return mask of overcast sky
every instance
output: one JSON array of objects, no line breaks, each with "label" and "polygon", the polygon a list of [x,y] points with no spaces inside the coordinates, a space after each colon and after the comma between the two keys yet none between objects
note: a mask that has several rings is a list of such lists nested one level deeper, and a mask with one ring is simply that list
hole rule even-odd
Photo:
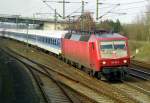
[{"label": "overcast sky", "polygon": [[[98,0],[101,2],[106,3],[106,5],[99,5],[99,15],[102,16],[100,15],[105,15],[104,17],[102,18],[103,20],[107,19],[111,19],[114,20],[118,19],[122,22],[125,23],[129,23],[135,20],[136,16],[139,15],[143,15],[146,10],[146,5],[148,4],[147,0]],[[53,11],[48,8],[42,1],[43,0],[0,0],[0,14],[10,14],[14,15],[31,16],[29,17],[33,16],[33,14],[38,12],[45,13],[53,13]],[[88,2],[88,4],[86,4],[85,9],[87,11],[95,12],[96,6],[96,0],[84,0]],[[72,12],[77,9],[81,7],[81,4],[66,4],[66,15],[70,14]],[[62,14],[62,4],[50,3],[48,4],[55,8],[56,8],[59,13]],[[110,9],[112,13],[113,11],[113,14],[109,14],[105,13],[109,11]],[[74,1],[72,2],[78,1],[82,1],[80,0],[65,0],[68,1]],[[126,15],[116,14],[117,13],[127,13]],[[118,6],[112,4],[118,4],[119,3],[122,5]],[[42,17],[50,17],[49,15],[45,15]],[[82,9],[79,9],[79,13],[81,10]],[[73,14],[76,15],[80,15],[78,14]],[[56,0],[54,1],[58,1],[60,0]],[[108,3],[110,4],[107,4]],[[52,17],[52,14],[51,15]]]}]

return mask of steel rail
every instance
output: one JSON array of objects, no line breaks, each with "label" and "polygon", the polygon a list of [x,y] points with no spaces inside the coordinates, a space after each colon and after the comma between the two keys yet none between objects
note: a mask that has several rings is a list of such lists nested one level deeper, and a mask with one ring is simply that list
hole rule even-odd
[{"label": "steel rail", "polygon": [[150,73],[148,72],[143,71],[140,69],[131,68],[130,66],[129,70],[129,74],[135,77],[145,80],[150,80]]},{"label": "steel rail", "polygon": [[[84,86],[90,89],[91,90],[95,90],[93,91],[98,92],[97,89],[93,88],[90,86],[75,79],[71,77],[69,77],[66,75],[56,70],[51,69],[51,67],[47,67],[47,66],[36,62],[32,60],[19,54],[15,52],[10,49],[9,54],[10,53],[9,55],[12,54],[10,55],[15,56],[13,57],[19,60],[19,61],[23,61],[21,60],[24,59],[26,61],[34,63],[34,64],[42,66],[47,69],[55,73],[56,74],[57,74],[63,77],[64,78],[69,79],[69,81],[75,82]],[[108,94],[104,92],[101,93],[104,94],[106,96],[107,96],[112,99],[116,101],[122,102],[120,101],[123,101],[119,99],[114,97],[115,96],[110,96],[108,92]],[[89,99],[95,102],[97,101],[92,98],[88,97],[87,98]],[[17,56],[19,56],[20,55],[20,58],[18,59]],[[85,97],[87,96],[81,93],[81,95],[84,95]],[[131,101],[137,101],[133,99],[132,99]],[[4,49],[3,49],[4,51],[6,50]],[[13,55],[16,54],[16,56]],[[39,71],[38,69],[37,71]],[[11,53],[10,52],[11,51]]]},{"label": "steel rail", "polygon": [[[31,70],[32,75],[34,73],[33,70],[40,73],[41,74],[47,77],[51,80],[59,87],[63,94],[67,97],[70,102],[70,103],[74,103],[72,98],[67,94],[61,85],[62,84],[58,82],[60,81],[55,80],[55,78],[53,78],[51,74],[47,71],[44,65],[41,65],[27,58],[20,55],[18,56],[20,56],[34,63],[40,67],[43,71],[41,71],[34,67],[29,64],[28,64],[24,62],[18,58],[14,56],[11,54],[10,54],[3,49],[2,50],[10,56],[14,58],[24,64],[29,70],[30,72]],[[43,93],[45,97],[44,98],[46,99],[47,103],[52,103],[49,101],[52,101],[48,98],[47,97],[46,95],[43,91]],[[16,53],[12,51],[10,52],[13,52],[15,55],[19,55],[17,53],[15,54]],[[40,89],[42,90],[41,86]],[[35,75],[34,78],[36,78]],[[41,83],[37,84],[40,85],[40,84]]]}]

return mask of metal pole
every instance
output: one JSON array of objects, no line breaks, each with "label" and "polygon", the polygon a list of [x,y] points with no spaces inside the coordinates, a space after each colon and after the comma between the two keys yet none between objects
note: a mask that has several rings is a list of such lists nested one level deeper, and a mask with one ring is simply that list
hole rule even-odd
[{"label": "metal pole", "polygon": [[65,19],[65,0],[63,0],[63,19]]},{"label": "metal pole", "polygon": [[0,20],[0,28],[2,28],[2,17]]},{"label": "metal pole", "polygon": [[27,27],[27,47],[26,52],[28,52],[28,34],[29,28],[29,24],[28,21],[26,25]]},{"label": "metal pole", "polygon": [[55,31],[57,28],[57,13],[56,15],[57,12],[55,8],[55,13],[54,17],[55,21]]},{"label": "metal pole", "polygon": [[35,18],[35,14],[33,14],[33,29],[36,29],[34,28],[35,20],[34,22]]},{"label": "metal pole", "polygon": [[71,27],[71,17],[69,15],[69,30],[70,32],[72,28]]},{"label": "metal pole", "polygon": [[96,20],[98,20],[99,16],[99,0],[97,0],[96,5],[97,5],[96,10]]},{"label": "metal pole", "polygon": [[84,29],[84,20],[83,22],[84,18],[83,15],[84,17],[84,1],[82,0],[82,5],[81,18],[81,31],[85,30]]},{"label": "metal pole", "polygon": [[18,30],[18,20],[16,16],[16,27]]}]

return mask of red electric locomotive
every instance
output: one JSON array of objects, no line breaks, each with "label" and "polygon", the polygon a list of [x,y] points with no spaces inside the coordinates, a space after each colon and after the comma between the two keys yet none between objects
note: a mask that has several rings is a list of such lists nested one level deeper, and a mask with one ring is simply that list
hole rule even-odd
[{"label": "red electric locomotive", "polygon": [[113,33],[101,31],[93,33],[90,34],[90,35],[87,33],[69,33],[64,36],[64,38],[62,38],[62,55],[67,61],[72,63],[86,71],[91,75],[92,75],[100,79],[102,75],[106,77],[109,80],[122,80],[128,73],[127,68],[130,62],[130,58],[128,46],[128,39],[125,37],[117,33]]}]

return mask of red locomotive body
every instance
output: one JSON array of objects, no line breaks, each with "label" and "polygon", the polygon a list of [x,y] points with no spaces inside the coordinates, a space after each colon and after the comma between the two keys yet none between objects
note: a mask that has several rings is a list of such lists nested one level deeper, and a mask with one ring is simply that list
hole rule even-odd
[{"label": "red locomotive body", "polygon": [[118,34],[114,33],[93,34],[89,35],[85,35],[70,33],[72,34],[66,34],[64,38],[62,38],[62,56],[64,57],[69,61],[73,62],[77,65],[81,67],[85,67],[88,71],[91,74],[100,78],[102,74],[106,76],[108,79],[115,78],[119,78],[117,79],[123,78],[126,73],[127,69],[127,68],[130,62],[130,58],[129,54],[127,38]]}]

